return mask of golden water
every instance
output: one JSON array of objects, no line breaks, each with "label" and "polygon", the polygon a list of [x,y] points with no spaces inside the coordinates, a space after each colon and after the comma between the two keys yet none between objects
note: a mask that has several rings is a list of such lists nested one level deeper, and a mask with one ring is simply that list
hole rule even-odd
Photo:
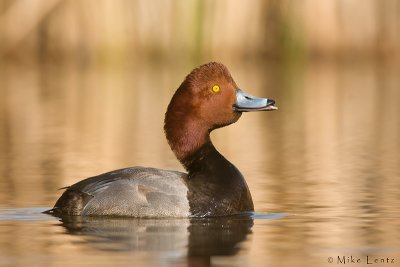
[{"label": "golden water", "polygon": [[[240,169],[247,181],[253,196],[256,212],[251,218],[197,221],[181,220],[86,220],[60,221],[39,212],[52,206],[61,192],[56,190],[87,177],[118,168],[138,165],[183,170],[169,149],[162,128],[164,112],[171,96],[192,66],[146,64],[95,68],[72,65],[33,65],[29,66],[9,65],[0,68],[0,266],[83,266],[109,264],[116,266],[208,266],[325,266],[344,265],[363,266],[378,259],[374,266],[400,266],[400,67],[380,64],[315,64],[296,66],[286,66],[243,63],[228,65],[238,85],[251,94],[276,99],[279,110],[275,112],[244,114],[238,123],[213,133],[212,138],[217,148]],[[381,263],[383,259],[394,259],[395,263]],[[350,262],[359,259],[359,264]]]}]

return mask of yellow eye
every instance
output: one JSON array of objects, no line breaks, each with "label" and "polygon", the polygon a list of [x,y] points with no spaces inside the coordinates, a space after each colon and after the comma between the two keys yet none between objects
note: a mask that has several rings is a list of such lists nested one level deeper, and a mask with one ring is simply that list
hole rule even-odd
[{"label": "yellow eye", "polygon": [[220,87],[218,85],[214,85],[212,88],[212,91],[215,92],[215,93],[220,91]]}]

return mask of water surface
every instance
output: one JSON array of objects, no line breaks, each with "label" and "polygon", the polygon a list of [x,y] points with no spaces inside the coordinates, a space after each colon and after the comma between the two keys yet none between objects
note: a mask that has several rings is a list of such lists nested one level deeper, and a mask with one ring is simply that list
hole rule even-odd
[{"label": "water surface", "polygon": [[[101,265],[126,266],[323,266],[343,265],[342,260],[360,259],[358,266],[367,266],[367,261],[379,260],[374,266],[395,266],[400,264],[400,79],[398,66],[378,64],[312,64],[297,67],[248,63],[232,63],[229,67],[238,85],[250,93],[275,99],[279,107],[277,112],[244,114],[238,123],[213,133],[212,138],[217,148],[241,170],[247,181],[253,196],[256,212],[247,216],[197,220],[183,219],[134,219],[56,218],[40,213],[52,206],[61,192],[57,189],[76,182],[83,178],[118,168],[138,165],[183,170],[170,151],[162,130],[164,112],[171,96],[192,66],[179,66],[143,64],[114,67],[92,67],[43,65],[26,66],[12,65],[3,66],[0,75],[0,241],[0,266],[84,266]],[[395,263],[383,263],[383,259],[394,259]]]}]

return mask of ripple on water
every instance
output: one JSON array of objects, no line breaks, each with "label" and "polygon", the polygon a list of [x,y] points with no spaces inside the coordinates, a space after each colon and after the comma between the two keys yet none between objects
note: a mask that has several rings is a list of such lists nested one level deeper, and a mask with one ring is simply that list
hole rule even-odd
[{"label": "ripple on water", "polygon": [[[50,208],[38,207],[34,207],[32,208],[0,208],[0,221],[4,221],[27,220],[58,220],[58,218],[41,213]],[[262,219],[280,219],[289,215],[285,213],[268,213],[252,212],[246,215],[253,219],[257,220]]]},{"label": "ripple on water", "polygon": [[57,218],[41,213],[49,208],[38,207],[34,207],[32,208],[0,208],[0,221],[14,221],[33,220],[37,221],[38,220],[57,220]]},{"label": "ripple on water", "polygon": [[283,213],[268,213],[252,212],[251,214],[251,218],[256,220],[263,219],[278,219],[289,216],[289,214]]}]

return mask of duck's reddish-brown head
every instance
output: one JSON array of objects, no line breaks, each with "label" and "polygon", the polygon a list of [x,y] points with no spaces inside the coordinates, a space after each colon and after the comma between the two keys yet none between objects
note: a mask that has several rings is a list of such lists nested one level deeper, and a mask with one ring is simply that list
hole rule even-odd
[{"label": "duck's reddish-brown head", "polygon": [[200,66],[192,71],[185,79],[175,93],[168,107],[165,117],[165,123],[164,128],[169,144],[176,155],[180,160],[195,151],[203,144],[209,140],[209,133],[214,129],[228,125],[237,121],[243,112],[253,111],[272,110],[277,109],[274,105],[275,101],[268,99],[255,97],[250,95],[239,89],[226,67],[220,63],[212,62]]}]

